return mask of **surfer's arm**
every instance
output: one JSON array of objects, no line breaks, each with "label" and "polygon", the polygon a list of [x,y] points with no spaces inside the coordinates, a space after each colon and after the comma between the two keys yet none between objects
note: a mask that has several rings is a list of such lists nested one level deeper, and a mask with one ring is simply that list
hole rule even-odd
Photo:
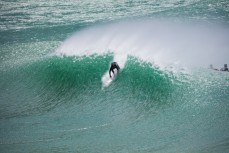
[{"label": "surfer's arm", "polygon": [[119,71],[120,69],[119,65],[115,65],[117,66],[117,70]]}]

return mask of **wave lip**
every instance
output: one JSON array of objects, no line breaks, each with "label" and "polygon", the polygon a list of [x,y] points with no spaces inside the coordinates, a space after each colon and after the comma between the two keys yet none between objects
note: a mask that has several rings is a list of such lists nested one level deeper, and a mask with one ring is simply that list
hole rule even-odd
[{"label": "wave lip", "polygon": [[227,43],[229,39],[229,29],[220,25],[215,25],[211,26],[207,25],[189,24],[182,24],[169,21],[157,20],[146,20],[131,21],[123,21],[114,23],[99,25],[85,29],[75,33],[74,35],[69,38],[57,49],[56,54],[70,56],[89,56],[95,54],[99,55],[111,53],[118,57],[113,60],[119,60],[120,57],[133,56],[144,61],[152,63],[161,67],[167,67],[170,65],[178,65],[196,67],[205,67],[211,64],[215,65],[218,67],[222,65],[222,63],[226,63],[229,56],[228,52],[229,44]]}]

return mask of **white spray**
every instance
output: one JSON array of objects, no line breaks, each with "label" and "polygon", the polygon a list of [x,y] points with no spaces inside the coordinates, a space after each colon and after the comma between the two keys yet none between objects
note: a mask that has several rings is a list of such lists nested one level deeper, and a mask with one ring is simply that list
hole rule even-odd
[{"label": "white spray", "polygon": [[68,38],[57,50],[57,54],[69,56],[79,56],[96,54],[101,55],[110,52],[114,52],[114,61],[118,62],[121,68],[124,68],[127,57],[129,55],[136,57],[139,59],[155,64],[160,67],[174,66],[178,65],[181,66],[206,67],[210,64],[220,67],[227,63],[229,58],[229,28],[224,26],[216,25],[212,26],[208,25],[188,24],[178,24],[173,22],[158,20],[138,20],[136,21],[122,21],[122,22],[106,24],[94,26],[75,33],[72,37]]}]

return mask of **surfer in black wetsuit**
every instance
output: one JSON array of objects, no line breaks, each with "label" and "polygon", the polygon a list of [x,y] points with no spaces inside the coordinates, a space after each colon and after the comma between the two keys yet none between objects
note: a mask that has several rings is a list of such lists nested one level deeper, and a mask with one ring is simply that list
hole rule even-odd
[{"label": "surfer in black wetsuit", "polygon": [[210,69],[218,71],[218,69],[214,68],[212,64],[210,64]]},{"label": "surfer in black wetsuit", "polygon": [[111,70],[113,73],[114,75],[114,69],[117,69],[117,72],[119,72],[120,68],[118,64],[116,63],[118,62],[113,62],[112,61],[111,66],[109,70],[109,74],[111,79]]},{"label": "surfer in black wetsuit", "polygon": [[224,68],[219,69],[222,71],[228,71],[227,64],[224,64]]}]

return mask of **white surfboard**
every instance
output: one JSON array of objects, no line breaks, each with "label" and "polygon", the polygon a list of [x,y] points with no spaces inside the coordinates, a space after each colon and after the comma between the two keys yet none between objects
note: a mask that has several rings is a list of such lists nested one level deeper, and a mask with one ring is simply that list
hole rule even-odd
[{"label": "white surfboard", "polygon": [[115,79],[117,76],[117,71],[118,70],[114,69],[115,74],[114,75],[112,71],[111,74],[112,77],[110,79],[109,72],[108,70],[103,76],[101,82],[102,80],[102,88],[107,87],[111,84],[114,79],[115,81]]}]

